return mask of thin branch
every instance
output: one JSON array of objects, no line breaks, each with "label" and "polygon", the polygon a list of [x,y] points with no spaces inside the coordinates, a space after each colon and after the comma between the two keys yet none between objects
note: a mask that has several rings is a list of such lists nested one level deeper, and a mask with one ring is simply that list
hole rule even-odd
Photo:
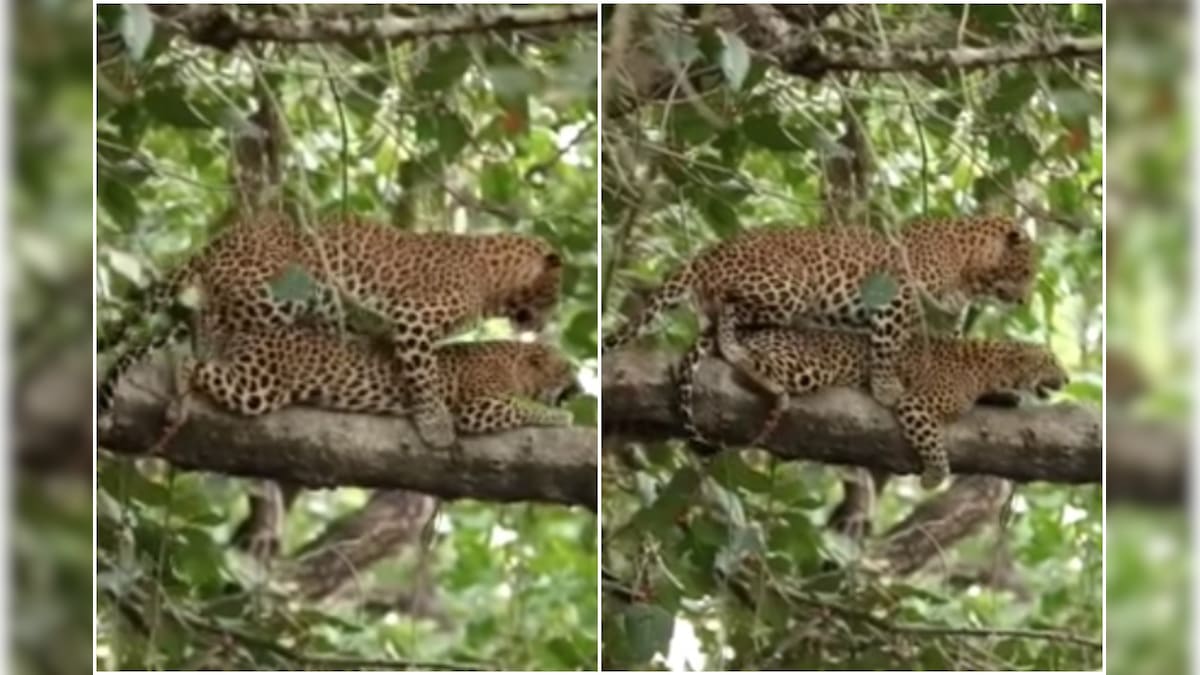
[{"label": "thin branch", "polygon": [[330,16],[307,18],[289,18],[241,13],[235,14],[222,7],[193,8],[187,11],[172,14],[167,18],[194,42],[228,50],[241,41],[270,41],[290,43],[386,41],[392,43],[422,38],[499,31],[511,31],[572,24],[594,24],[597,14],[596,5],[561,5],[552,7],[488,8],[484,11],[474,10],[459,13],[418,17],[404,17],[392,15],[373,17]]},{"label": "thin branch", "polygon": [[[376,659],[347,656],[315,654],[299,651],[263,637],[225,625],[220,625],[202,617],[169,605],[166,609],[179,626],[219,636],[246,646],[269,652],[279,657],[289,666],[303,665],[324,670],[361,669],[386,669],[392,671],[423,670],[456,671],[489,670],[484,664],[398,659]],[[129,599],[110,593],[106,593],[126,617],[137,627],[144,626],[144,618],[136,604]],[[135,598],[141,593],[135,592],[128,594]]]},{"label": "thin branch", "polygon": [[1063,37],[1055,40],[1022,44],[996,45],[976,48],[962,47],[950,49],[928,48],[913,48],[876,50],[848,47],[827,47],[814,44],[807,40],[778,49],[774,54],[785,72],[810,78],[817,79],[830,72],[851,71],[874,73],[988,68],[1009,64],[1052,60],[1099,59],[1103,50],[1103,36]]},{"label": "thin branch", "polygon": [[[342,414],[307,408],[286,409],[253,420],[219,411],[198,397],[189,404],[189,419],[162,450],[161,458],[179,467],[247,477],[267,478],[306,487],[352,486],[410,490],[449,499],[468,497],[499,502],[536,501],[596,508],[597,439],[594,428],[531,428],[463,439],[457,451],[437,451],[426,448],[407,419],[379,416]],[[111,417],[100,423],[98,446],[119,454],[144,455],[162,437],[164,412],[171,393],[171,368],[165,355],[159,354],[130,370],[117,389]]]},{"label": "thin branch", "polygon": [[867,612],[824,600],[819,600],[789,589],[781,589],[789,599],[808,605],[823,609],[870,624],[884,631],[894,633],[973,637],[1012,637],[1070,643],[1098,650],[1103,648],[1101,642],[1081,637],[1067,632],[1051,630],[959,627],[895,623]]}]

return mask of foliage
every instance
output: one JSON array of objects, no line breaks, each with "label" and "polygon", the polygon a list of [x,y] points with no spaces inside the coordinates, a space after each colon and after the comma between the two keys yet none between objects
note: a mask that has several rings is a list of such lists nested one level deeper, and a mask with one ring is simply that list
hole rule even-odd
[{"label": "foliage", "polygon": [[[97,139],[99,331],[133,310],[129,296],[211,239],[220,215],[232,204],[231,137],[262,134],[252,114],[264,88],[282,115],[285,142],[281,154],[285,203],[302,214],[349,213],[423,230],[525,232],[542,236],[560,248],[566,263],[565,296],[549,334],[579,364],[584,385],[594,391],[596,291],[595,210],[595,35],[584,27],[435,38],[396,43],[310,44],[241,43],[228,52],[192,43],[143,6],[98,7]],[[100,456],[98,498],[99,618],[96,666],[103,669],[306,668],[355,659],[392,670],[409,661],[515,669],[594,669],[596,648],[596,535],[592,515],[546,506],[500,506],[461,502],[444,505],[428,550],[444,624],[354,602],[303,603],[225,543],[243,514],[244,483],[230,478],[181,474],[149,462],[130,463]],[[305,493],[293,510],[285,546],[290,551],[363,501],[362,490]],[[410,555],[359,574],[355,588],[414,586]],[[389,12],[413,12],[435,20],[453,7],[358,7],[365,21]],[[325,10],[298,6],[237,8],[285,19]],[[576,423],[595,423],[595,396],[576,404]],[[473,334],[502,336],[507,325],[490,321]]]},{"label": "foliage", "polygon": [[[604,82],[606,112],[602,168],[605,326],[615,326],[663,276],[707,244],[761,223],[815,224],[833,213],[889,232],[916,217],[995,211],[1031,220],[1042,256],[1034,301],[1024,308],[976,311],[970,333],[1047,342],[1071,371],[1072,383],[1060,399],[1098,405],[1102,395],[1101,75],[1098,68],[1078,62],[1042,62],[958,71],[833,74],[815,82],[782,73],[759,54],[744,55],[749,39],[705,20],[704,11],[673,18],[642,12],[627,42],[674,65],[667,85],[650,94],[615,77]],[[1012,504],[1012,522],[960,544],[912,578],[884,578],[864,566],[859,551],[822,525],[837,494],[837,474],[823,467],[781,463],[751,451],[704,467],[677,444],[628,444],[616,452],[603,482],[604,569],[618,579],[627,601],[605,595],[603,664],[608,668],[781,669],[1090,669],[1100,667],[1100,650],[1067,641],[1005,634],[1003,630],[1064,628],[1088,640],[1099,641],[1102,612],[1102,497],[1100,487],[1023,486]],[[1050,35],[1098,35],[1102,21],[1100,6],[889,6],[843,8],[829,39],[854,40],[859,49],[1022,43]],[[975,583],[962,590],[949,585],[947,571],[997,561],[1001,545],[1008,547],[1023,594]],[[877,511],[876,531],[882,531],[910,511],[921,495],[908,479],[893,482]],[[696,321],[684,310],[672,316],[650,341],[679,352],[695,337]],[[607,48],[615,48],[617,15],[610,10],[602,27]],[[845,175],[867,175],[866,189],[858,190]],[[856,148],[851,127],[860,129],[867,142]]]}]

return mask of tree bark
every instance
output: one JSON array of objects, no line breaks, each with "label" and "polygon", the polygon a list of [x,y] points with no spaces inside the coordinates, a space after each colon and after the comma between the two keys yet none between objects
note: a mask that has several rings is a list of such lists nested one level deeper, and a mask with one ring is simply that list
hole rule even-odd
[{"label": "tree bark", "polygon": [[[952,471],[958,473],[987,474],[1022,481],[1040,480],[1061,483],[1099,483],[1102,478],[1103,460],[1099,411],[1066,404],[1013,410],[976,408],[947,429]],[[778,428],[766,441],[763,448],[781,457],[864,467],[899,474],[918,472],[918,459],[904,443],[890,413],[865,393],[841,387],[794,399]],[[683,434],[671,372],[673,358],[658,352],[626,351],[606,356],[603,366],[602,417],[604,431],[643,440],[679,439]],[[737,381],[729,365],[710,359],[703,363],[697,376],[696,411],[700,426],[715,438],[728,438],[734,446],[755,436],[765,414],[765,402]]]},{"label": "tree bark", "polygon": [[[158,456],[180,467],[248,477],[268,478],[307,487],[353,486],[411,490],[449,499],[466,497],[499,502],[537,501],[596,508],[597,439],[594,428],[532,428],[479,437],[463,437],[458,451],[436,451],[426,448],[407,419],[337,413],[305,408],[286,409],[254,420],[226,413],[192,396],[187,422],[157,452]],[[112,415],[100,425],[99,446],[114,452],[135,455],[148,453],[162,440],[166,407],[173,391],[167,356],[160,353],[131,370],[117,389]]]}]

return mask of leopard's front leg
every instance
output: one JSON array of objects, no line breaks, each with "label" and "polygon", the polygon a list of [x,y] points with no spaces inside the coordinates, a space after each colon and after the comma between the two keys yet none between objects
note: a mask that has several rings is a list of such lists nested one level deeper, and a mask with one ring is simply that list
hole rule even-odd
[{"label": "leopard's front leg", "polygon": [[911,336],[919,318],[920,309],[915,290],[911,285],[901,282],[897,292],[887,304],[873,310],[870,315],[869,385],[872,396],[881,404],[888,407],[894,407],[904,393],[904,385],[900,379],[897,358],[905,343]]},{"label": "leopard's front leg", "polygon": [[447,387],[439,368],[433,348],[433,343],[436,337],[430,327],[415,321],[396,325],[392,335],[392,341],[406,391],[410,392],[412,404],[412,420],[423,442],[435,449],[450,449],[456,447],[457,443],[453,418],[446,404]]},{"label": "leopard's front leg", "polygon": [[455,416],[457,427],[461,432],[468,434],[484,434],[526,427],[553,427],[570,426],[573,420],[572,414],[566,410],[549,407],[533,401],[519,398],[504,398],[482,397],[469,400],[457,408]]},{"label": "leopard's front leg", "polygon": [[916,395],[903,398],[895,408],[895,414],[903,435],[908,444],[917,454],[922,466],[921,484],[924,489],[936,489],[949,475],[950,471],[948,455],[945,443],[943,418],[941,407],[938,402],[929,397]]}]

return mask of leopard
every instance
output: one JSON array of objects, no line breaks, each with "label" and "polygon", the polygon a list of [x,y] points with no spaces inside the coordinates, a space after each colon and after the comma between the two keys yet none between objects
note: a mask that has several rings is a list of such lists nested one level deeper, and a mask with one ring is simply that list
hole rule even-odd
[{"label": "leopard", "polygon": [[[920,334],[905,345],[898,356],[899,375],[905,387],[905,395],[891,408],[906,443],[914,450],[921,463],[921,484],[924,489],[937,489],[950,474],[944,430],[946,426],[985,398],[1018,399],[1022,393],[1044,399],[1069,384],[1068,372],[1050,349],[1043,345],[1021,341]],[[761,444],[774,430],[793,395],[805,395],[834,385],[868,389],[870,378],[868,354],[873,344],[867,332],[818,328],[780,328],[743,329],[738,336],[757,369],[776,383],[782,394],[771,399],[765,422],[750,446]],[[716,446],[696,426],[693,406],[695,373],[703,356],[715,347],[702,342],[714,340],[710,334],[699,339],[675,367],[680,409],[686,431],[698,449],[712,451]]]},{"label": "leopard", "polygon": [[[375,336],[339,335],[316,326],[271,326],[250,332],[240,331],[220,336],[210,354],[182,356],[176,366],[176,384],[179,390],[172,417],[183,417],[187,401],[198,394],[228,411],[246,417],[262,416],[290,406],[306,406],[338,412],[412,417],[414,398],[395,374],[399,367],[391,355],[388,342]],[[444,403],[454,416],[456,429],[465,434],[476,435],[532,426],[569,426],[572,417],[569,411],[556,407],[580,392],[575,371],[569,360],[558,350],[544,343],[513,340],[488,340],[442,344],[435,349],[436,366],[446,385]]]},{"label": "leopard", "polygon": [[670,274],[634,317],[604,338],[604,350],[616,349],[639,337],[660,315],[689,300],[696,305],[704,324],[701,332],[714,334],[715,340],[703,340],[756,386],[773,396],[781,395],[776,382],[756,370],[753,359],[737,338],[739,326],[789,327],[799,323],[830,328],[868,329],[871,337],[868,358],[871,395],[885,406],[893,406],[903,394],[897,354],[922,324],[922,301],[929,300],[950,312],[960,312],[967,303],[990,298],[1006,305],[1026,304],[1031,296],[1037,269],[1037,251],[1032,237],[1016,219],[998,215],[916,219],[893,236],[865,226],[786,227],[777,225],[747,229],[704,250]]},{"label": "leopard", "polygon": [[[507,317],[519,331],[542,331],[558,301],[563,273],[563,258],[544,239],[515,233],[465,234],[408,231],[353,215],[327,218],[306,224],[281,211],[250,211],[231,214],[223,230],[206,247],[145,292],[138,311],[111,331],[110,344],[121,340],[135,316],[154,314],[177,306],[185,292],[195,290],[205,324],[223,333],[252,332],[274,326],[316,324],[343,329],[348,307],[378,317],[386,324],[398,368],[394,375],[413,398],[413,419],[423,441],[433,448],[453,448],[457,441],[452,418],[444,403],[449,392],[434,357],[435,344],[481,318]],[[112,383],[153,343],[162,341],[161,333],[130,349],[115,363]],[[111,389],[98,391],[98,410],[102,415],[111,403]],[[289,285],[302,291],[279,292]]]}]

